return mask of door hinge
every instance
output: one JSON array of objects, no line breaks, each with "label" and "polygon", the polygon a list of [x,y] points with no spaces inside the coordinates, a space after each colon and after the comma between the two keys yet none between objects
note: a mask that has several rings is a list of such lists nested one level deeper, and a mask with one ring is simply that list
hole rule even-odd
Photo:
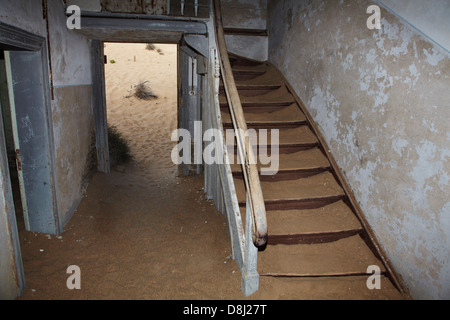
[{"label": "door hinge", "polygon": [[17,168],[20,172],[22,170],[22,166],[20,154],[20,149],[16,149],[15,153],[16,157]]}]

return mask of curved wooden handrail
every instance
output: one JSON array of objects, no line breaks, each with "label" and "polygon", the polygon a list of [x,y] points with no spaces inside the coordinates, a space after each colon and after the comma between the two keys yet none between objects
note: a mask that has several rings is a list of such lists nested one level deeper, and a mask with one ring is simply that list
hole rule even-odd
[{"label": "curved wooden handrail", "polygon": [[234,78],[226,44],[223,26],[220,0],[214,0],[215,30],[223,81],[230,110],[231,117],[236,134],[237,146],[242,165],[242,169],[247,193],[247,202],[253,218],[253,228],[252,232],[253,242],[256,247],[261,247],[265,245],[268,237],[266,211],[260,182],[253,149],[250,145],[248,135],[246,135],[247,127],[242,106]]}]

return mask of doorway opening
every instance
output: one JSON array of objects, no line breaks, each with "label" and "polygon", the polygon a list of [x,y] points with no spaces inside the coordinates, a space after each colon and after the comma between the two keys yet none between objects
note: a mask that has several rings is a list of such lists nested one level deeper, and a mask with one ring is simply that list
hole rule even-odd
[{"label": "doorway opening", "polygon": [[16,157],[15,147],[11,114],[11,108],[8,88],[8,84],[6,68],[5,54],[5,50],[0,50],[0,96],[1,114],[7,159],[11,184],[17,223],[18,223],[19,230],[25,229],[20,187]]},{"label": "doorway opening", "polygon": [[111,154],[117,149],[111,136],[111,131],[119,135],[127,142],[133,165],[147,178],[153,183],[161,184],[174,180],[177,176],[177,167],[171,160],[171,151],[176,143],[171,141],[171,133],[177,129],[178,113],[178,44],[128,43],[122,43],[104,42],[105,64],[105,83],[107,114],[107,121],[110,133],[109,145],[110,153],[110,164],[112,170],[123,171],[124,167],[120,162],[120,155],[116,156]]},{"label": "doorway opening", "polygon": [[54,143],[51,130],[52,126],[49,98],[50,93],[48,79],[49,72],[46,39],[0,22],[0,101],[1,109],[0,123],[1,173],[3,210],[0,216],[0,225],[6,232],[1,244],[2,258],[2,280],[7,279],[8,284],[2,282],[2,293],[19,296],[25,286],[25,274],[22,260],[21,239],[19,239],[19,230],[52,234],[59,234],[60,226],[55,191]]}]

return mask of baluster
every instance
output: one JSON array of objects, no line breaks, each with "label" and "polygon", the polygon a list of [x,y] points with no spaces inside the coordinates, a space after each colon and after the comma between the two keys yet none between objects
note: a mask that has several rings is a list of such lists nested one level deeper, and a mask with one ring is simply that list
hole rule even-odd
[{"label": "baluster", "polygon": [[249,200],[248,191],[246,197],[246,213],[245,234],[244,257],[244,266],[242,274],[242,287],[244,295],[249,296],[256,292],[259,288],[259,275],[257,271],[257,259],[258,251],[257,247],[253,244],[253,217],[251,211],[251,205]]},{"label": "baluster", "polygon": [[199,3],[198,0],[195,0],[195,16],[198,16]]},{"label": "baluster", "polygon": [[184,16],[185,2],[185,0],[181,0],[181,15]]}]

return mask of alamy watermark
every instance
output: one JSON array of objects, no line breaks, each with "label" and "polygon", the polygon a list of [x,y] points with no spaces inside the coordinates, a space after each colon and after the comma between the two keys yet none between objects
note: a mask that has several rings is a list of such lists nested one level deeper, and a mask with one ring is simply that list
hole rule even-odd
[{"label": "alamy watermark", "polygon": [[379,6],[375,5],[372,5],[367,8],[367,14],[371,14],[371,15],[367,20],[367,28],[371,30],[376,29],[381,29],[381,10]]},{"label": "alamy watermark", "polygon": [[81,288],[81,270],[79,266],[75,265],[70,265],[67,269],[66,273],[71,274],[68,278],[66,282],[66,285],[69,290],[75,290],[73,289],[80,290]]},{"label": "alamy watermark", "polygon": [[[171,158],[174,164],[178,165],[183,164],[195,164],[199,165],[204,164],[210,165],[214,164],[225,165],[225,150],[227,150],[228,156],[228,163],[233,164],[249,164],[254,165],[261,164],[261,175],[274,175],[278,173],[279,169],[279,143],[280,131],[276,129],[269,130],[265,129],[255,130],[256,129],[241,130],[227,129],[224,134],[221,130],[215,129],[208,129],[203,132],[201,120],[194,122],[194,137],[192,137],[191,132],[185,129],[177,129],[172,133],[171,140],[179,143],[172,149]],[[252,148],[254,157],[246,158],[241,158],[237,150],[236,136],[244,137],[248,144],[245,148]]]},{"label": "alamy watermark", "polygon": [[81,10],[79,6],[75,5],[69,5],[66,10],[66,14],[70,15],[67,19],[66,24],[67,28],[71,30],[76,29],[81,29]]},{"label": "alamy watermark", "polygon": [[369,290],[381,290],[381,269],[379,266],[373,265],[368,267],[367,272],[367,273],[372,275],[367,279],[366,284],[366,285]]}]

